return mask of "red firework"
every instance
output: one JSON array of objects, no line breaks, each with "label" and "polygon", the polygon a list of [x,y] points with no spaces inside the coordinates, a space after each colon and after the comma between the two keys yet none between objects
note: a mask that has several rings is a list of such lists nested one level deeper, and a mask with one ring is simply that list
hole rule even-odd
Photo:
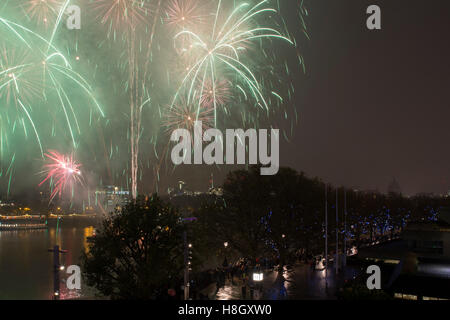
[{"label": "red firework", "polygon": [[43,173],[47,175],[45,179],[38,186],[42,186],[45,182],[50,180],[54,187],[51,196],[52,201],[56,195],[61,196],[63,191],[69,186],[72,186],[76,183],[81,183],[81,173],[80,169],[81,165],[74,160],[73,155],[68,156],[62,155],[55,151],[49,151],[45,155],[49,163],[45,165]]}]

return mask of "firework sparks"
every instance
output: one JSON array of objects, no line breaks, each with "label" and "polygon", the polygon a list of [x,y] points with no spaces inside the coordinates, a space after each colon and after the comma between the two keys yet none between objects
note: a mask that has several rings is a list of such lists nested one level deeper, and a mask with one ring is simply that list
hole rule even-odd
[{"label": "firework sparks", "polygon": [[43,26],[46,28],[53,25],[57,18],[60,10],[65,0],[27,0],[22,6],[26,14],[32,19],[36,21],[39,26]]},{"label": "firework sparks", "polygon": [[175,30],[178,31],[189,29],[197,28],[205,24],[206,20],[208,16],[206,9],[207,3],[205,6],[204,1],[199,2],[198,0],[171,0],[168,4],[166,10],[166,20],[168,25]]},{"label": "firework sparks", "polygon": [[43,85],[39,75],[39,70],[41,70],[43,66],[42,61],[39,61],[30,51],[19,48],[9,46],[8,50],[5,45],[0,48],[0,99],[5,99],[7,105],[14,104],[18,107],[18,102],[21,98],[26,103],[30,103],[33,99],[40,95],[43,89]]},{"label": "firework sparks", "polygon": [[[284,2],[277,0],[85,0],[76,2],[99,24],[86,24],[87,33],[72,33],[73,39],[60,28],[64,21],[64,10],[73,2],[69,0],[23,0],[4,2],[0,20],[0,169],[8,179],[8,185],[14,184],[16,163],[37,152],[37,144],[18,149],[23,139],[38,141],[42,158],[46,149],[58,150],[71,142],[84,164],[90,166],[89,159],[96,163],[100,160],[99,149],[108,162],[108,183],[121,185],[130,189],[134,199],[137,195],[138,183],[153,169],[154,179],[159,181],[159,165],[167,156],[167,131],[181,128],[192,130],[194,121],[201,120],[205,129],[240,123],[245,126],[261,126],[263,122],[284,111],[284,120],[293,122],[299,116],[291,117],[288,113],[294,96],[296,55],[303,66],[297,39],[301,31],[306,32],[304,3],[295,1],[294,6],[299,8],[299,16],[283,15]],[[109,113],[123,118],[100,120],[105,116],[95,97],[105,92],[112,92],[111,100],[103,94]],[[89,78],[98,82],[93,86],[76,71],[90,70]],[[86,43],[96,43],[95,53],[90,51]],[[102,133],[98,140],[92,138],[95,129]],[[14,17],[25,17],[23,24],[16,23]],[[297,24],[290,34],[288,27],[292,21]],[[140,150],[140,141],[152,144]],[[124,156],[131,156],[131,160],[124,166]],[[100,182],[106,178],[99,172]],[[142,190],[149,190],[143,184]]]},{"label": "firework sparks", "polygon": [[41,186],[46,182],[49,181],[53,189],[50,200],[53,200],[57,195],[61,196],[64,190],[69,187],[74,187],[78,183],[82,183],[81,177],[81,173],[80,169],[81,165],[74,160],[73,155],[66,156],[62,155],[55,151],[50,151],[44,155],[49,163],[45,165],[43,173],[46,173],[46,178],[38,185]]},{"label": "firework sparks", "polygon": [[[70,89],[77,88],[86,94],[93,102],[103,117],[104,112],[92,94],[92,88],[82,76],[73,70],[66,57],[48,41],[40,35],[25,27],[0,17],[0,34],[11,34],[18,41],[14,42],[5,40],[0,41],[0,99],[4,100],[6,105],[15,104],[17,112],[13,119],[12,113],[7,113],[7,108],[1,108],[0,117],[10,119],[15,128],[17,122],[21,123],[26,131],[24,118],[31,125],[42,152],[43,148],[37,126],[33,118],[33,106],[47,105],[49,101],[55,101],[50,105],[59,107],[62,112],[62,116],[67,125],[74,146],[76,147],[76,133],[80,134],[80,127],[74,101],[71,100],[67,84],[72,82]],[[56,115],[56,109],[49,109],[52,113]],[[51,50],[46,53],[47,48]]]},{"label": "firework sparks", "polygon": [[228,80],[217,80],[213,83],[212,79],[209,79],[204,82],[203,88],[199,87],[199,91],[203,91],[201,102],[202,107],[206,107],[213,111],[214,105],[218,106],[222,106],[228,103],[231,99],[231,91],[230,84]]},{"label": "firework sparks", "polygon": [[93,2],[93,10],[97,13],[97,17],[103,25],[107,25],[109,29],[108,31],[108,35],[116,35],[117,32],[126,31],[136,31],[141,26],[145,26],[146,19],[151,15],[152,9],[152,1],[148,0],[97,0]]},{"label": "firework sparks", "polygon": [[180,128],[185,129],[191,132],[193,131],[195,121],[202,121],[203,129],[206,130],[213,126],[213,109],[206,106],[199,109],[191,104],[188,104],[184,101],[180,101],[180,103],[171,108],[167,109],[163,124],[163,125],[169,133],[175,130]]},{"label": "firework sparks", "polygon": [[[198,33],[188,30],[181,31],[174,38],[189,36],[191,43],[189,47],[197,57],[196,61],[186,74],[175,96],[173,103],[174,105],[183,90],[188,90],[188,103],[197,99],[200,108],[206,90],[211,91],[211,85],[208,86],[208,79],[214,84],[219,77],[228,77],[236,83],[247,96],[251,96],[259,106],[267,110],[269,109],[269,105],[263,92],[264,90],[254,71],[254,66],[244,62],[249,55],[249,47],[251,43],[265,40],[278,39],[293,45],[292,41],[273,28],[258,26],[252,28],[252,24],[257,25],[253,20],[265,15],[276,13],[276,10],[265,6],[268,1],[263,1],[256,5],[251,7],[247,2],[237,6],[224,20],[220,14],[223,9],[221,0],[219,1],[211,33],[206,34]],[[214,107],[215,123],[217,118],[217,107],[221,104],[216,98],[223,96],[213,84],[212,97],[214,97],[212,103]],[[195,83],[201,83],[200,93],[195,87]]]}]

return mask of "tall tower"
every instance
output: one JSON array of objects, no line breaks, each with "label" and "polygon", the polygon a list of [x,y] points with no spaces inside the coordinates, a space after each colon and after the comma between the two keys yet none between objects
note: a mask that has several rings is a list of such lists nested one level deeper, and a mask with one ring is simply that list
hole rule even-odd
[{"label": "tall tower", "polygon": [[401,189],[399,184],[395,177],[393,177],[391,182],[389,183],[387,191],[389,192],[387,193],[401,194]]},{"label": "tall tower", "polygon": [[210,189],[214,189],[214,180],[213,173],[211,173],[210,180]]}]

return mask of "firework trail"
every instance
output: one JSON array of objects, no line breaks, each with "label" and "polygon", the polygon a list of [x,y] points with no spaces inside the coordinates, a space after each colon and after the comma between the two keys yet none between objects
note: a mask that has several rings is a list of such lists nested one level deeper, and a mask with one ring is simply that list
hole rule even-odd
[{"label": "firework trail", "polygon": [[67,132],[74,148],[78,146],[78,138],[81,134],[82,127],[79,119],[81,112],[80,105],[87,105],[80,97],[84,95],[103,118],[105,113],[95,98],[92,88],[85,78],[75,71],[71,65],[70,58],[66,57],[53,43],[55,35],[69,1],[45,0],[47,1],[25,1],[21,8],[26,11],[29,17],[36,19],[36,24],[47,18],[45,26],[55,21],[50,40],[33,29],[17,23],[0,15],[0,101],[2,105],[0,109],[0,158],[4,159],[7,149],[17,148],[20,144],[17,140],[13,143],[12,138],[18,139],[18,129],[23,128],[23,135],[27,140],[32,133],[39,148],[41,156],[44,159],[44,141],[46,137],[56,136],[56,128],[62,128],[64,138]]},{"label": "firework trail", "polygon": [[[138,160],[139,156],[139,146],[141,134],[142,112],[142,108],[151,101],[147,87],[150,57],[153,46],[153,41],[155,34],[156,25],[160,19],[162,0],[155,1],[145,0],[119,0],[115,1],[105,0],[100,0],[95,2],[94,10],[99,11],[98,16],[102,24],[108,26],[108,38],[113,38],[115,41],[118,33],[124,34],[126,46],[128,81],[127,86],[128,90],[130,109],[130,137],[131,159],[131,192],[134,200],[137,196],[137,187],[139,164]],[[137,45],[142,43],[142,35],[138,34],[139,29],[148,30],[143,36],[150,39],[146,44],[144,49]],[[144,53],[144,60],[141,64],[140,54]],[[145,24],[148,19],[152,19],[151,25]]]},{"label": "firework trail", "polygon": [[54,25],[58,17],[61,6],[64,4],[64,0],[27,0],[21,7],[27,16],[32,20],[36,21],[38,26],[42,26],[46,29]]},{"label": "firework trail", "polygon": [[45,165],[42,173],[46,173],[46,178],[38,185],[41,186],[46,182],[49,181],[53,189],[50,199],[51,202],[57,195],[61,196],[64,190],[65,190],[69,187],[74,187],[78,183],[82,183],[81,177],[81,173],[80,169],[81,165],[74,160],[73,155],[66,156],[62,155],[55,151],[50,151],[44,154],[49,163]]},{"label": "firework trail", "polygon": [[[22,137],[38,142],[32,146],[43,155],[46,149],[62,150],[62,143],[70,143],[87,168],[89,160],[108,170],[111,183],[125,182],[135,199],[138,192],[138,182],[148,178],[149,171],[158,180],[162,159],[166,159],[168,170],[172,166],[168,160],[168,133],[176,128],[190,129],[194,120],[201,120],[206,128],[230,127],[239,124],[241,128],[261,126],[281,114],[284,121],[293,122],[298,118],[295,107],[291,109],[296,84],[294,67],[305,66],[297,40],[302,32],[307,36],[304,18],[307,14],[302,1],[292,0],[294,7],[298,7],[298,16],[292,12],[282,13],[284,1],[272,0],[113,0],[77,0],[90,17],[83,25],[83,32],[63,31],[64,12],[70,0],[19,0],[0,5],[0,155],[5,161],[0,162],[0,174],[11,178],[15,163],[24,157],[16,152],[15,147]],[[109,92],[108,113],[116,116],[99,121],[106,114],[97,101],[98,93]],[[93,87],[77,70],[83,67],[89,70],[89,78],[97,81]],[[27,20],[20,24],[15,21],[13,9],[25,13]],[[99,137],[86,144],[82,138],[90,133]],[[296,27],[288,28],[285,19],[295,19]],[[108,163],[101,165],[99,150]],[[125,153],[128,161],[123,161]]]},{"label": "firework trail", "polygon": [[[255,67],[260,67],[245,62],[253,51],[258,50],[258,44],[263,40],[275,39],[295,45],[290,39],[274,28],[258,25],[254,20],[278,12],[274,9],[266,6],[269,1],[263,1],[253,6],[247,3],[242,3],[225,15],[221,14],[224,9],[222,1],[218,1],[216,14],[209,33],[201,33],[188,30],[184,30],[175,35],[175,40],[182,36],[190,39],[189,50],[193,51],[192,55],[197,56],[196,60],[186,73],[176,94],[172,106],[182,93],[186,91],[188,103],[197,101],[200,109],[205,92],[210,92],[215,118],[215,125],[217,125],[217,107],[222,103],[218,98],[222,96],[216,85],[217,78],[228,77],[242,90],[246,97],[252,97],[260,108],[270,109],[265,95],[263,86],[256,76]],[[200,89],[195,87],[200,82]]]},{"label": "firework trail", "polygon": [[[146,140],[152,143],[156,159],[154,170],[158,179],[161,159],[167,156],[167,139],[166,134],[155,133],[154,127],[160,127],[165,133],[174,128],[189,128],[193,121],[202,120],[208,128],[227,123],[226,117],[235,121],[236,117],[256,126],[263,113],[267,116],[277,107],[287,103],[292,94],[292,87],[287,64],[278,58],[276,48],[280,45],[290,49],[295,54],[298,48],[280,15],[278,1],[229,1],[171,0],[162,2],[154,0],[132,0],[112,1],[101,0],[95,2],[94,9],[100,22],[107,28],[107,38],[117,43],[122,50],[120,66],[125,66],[124,91],[129,96],[130,120],[129,142],[131,150],[131,190],[134,198],[137,194],[137,185],[141,175],[139,143],[145,129],[153,135]],[[154,120],[159,115],[160,122],[151,121],[152,128],[144,127],[142,110],[144,106]],[[163,73],[167,82],[166,91],[159,96],[163,82]],[[169,37],[173,38],[169,46],[166,41]]]}]

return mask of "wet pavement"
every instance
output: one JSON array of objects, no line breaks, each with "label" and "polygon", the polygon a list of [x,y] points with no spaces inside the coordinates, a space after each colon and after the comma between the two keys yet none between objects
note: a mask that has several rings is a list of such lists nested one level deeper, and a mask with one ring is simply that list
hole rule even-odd
[{"label": "wet pavement", "polygon": [[[312,270],[310,266],[305,264],[297,264],[289,271],[284,269],[284,276],[285,282],[278,271],[266,270],[264,273],[264,279],[262,283],[261,295],[255,294],[255,299],[277,300],[286,299],[326,300],[331,299],[336,299],[336,290],[346,279],[350,279],[357,275],[360,271],[357,267],[348,266],[337,277],[334,268],[329,268],[328,272],[324,271]],[[225,286],[216,292],[216,286],[211,287],[212,293],[208,295],[215,300],[237,300],[242,299],[241,287],[236,277],[234,286],[229,279]],[[247,289],[246,299],[250,299],[250,290]]]}]

